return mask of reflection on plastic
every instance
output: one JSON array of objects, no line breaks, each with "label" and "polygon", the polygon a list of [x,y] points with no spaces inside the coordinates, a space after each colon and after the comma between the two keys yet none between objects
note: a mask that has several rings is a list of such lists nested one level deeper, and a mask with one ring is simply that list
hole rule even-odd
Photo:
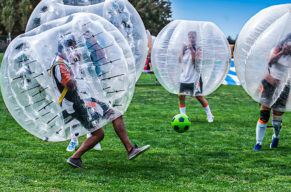
[{"label": "reflection on plastic", "polygon": [[42,0],[37,6],[32,13],[27,25],[26,31],[29,31],[36,27],[53,20],[56,19],[73,14],[73,13],[84,12],[96,14],[105,18],[117,28],[121,32],[128,42],[133,53],[135,58],[135,63],[137,75],[136,82],[141,74],[141,73],[146,60],[147,50],[147,38],[145,28],[143,23],[139,15],[132,5],[126,0],[84,0],[80,1],[70,0]]},{"label": "reflection on plastic", "polygon": [[135,82],[134,57],[126,40],[119,31],[105,19],[94,14],[78,13],[48,23],[18,37],[10,44],[4,56],[1,68],[1,89],[5,103],[9,111],[21,126],[34,135],[46,141],[62,141],[72,137],[71,130],[77,135],[83,135],[98,129],[124,113],[130,102],[133,95]]},{"label": "reflection on plastic", "polygon": [[186,95],[207,95],[213,92],[222,83],[226,76],[230,66],[230,47],[224,35],[216,25],[210,22],[188,21],[177,20],[170,23],[160,32],[154,43],[152,55],[152,64],[156,76],[165,89],[174,94],[182,93]]},{"label": "reflection on plastic", "polygon": [[291,4],[284,4],[282,5],[272,6],[262,10],[250,19],[245,25],[240,33],[236,43],[234,57],[236,70],[243,87],[250,96],[256,101],[264,105],[279,111],[290,111],[291,105],[288,98],[290,93],[291,45]]}]

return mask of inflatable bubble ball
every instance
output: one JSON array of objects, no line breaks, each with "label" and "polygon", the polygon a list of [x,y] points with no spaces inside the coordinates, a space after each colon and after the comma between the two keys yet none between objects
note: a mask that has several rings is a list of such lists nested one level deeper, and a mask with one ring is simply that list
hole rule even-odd
[{"label": "inflatable bubble ball", "polygon": [[26,27],[26,32],[31,30],[43,24],[56,19],[70,15],[74,13],[83,12],[96,14],[105,18],[117,28],[127,40],[135,58],[135,65],[137,74],[136,81],[137,81],[142,72],[146,60],[147,52],[147,40],[146,31],[143,23],[139,15],[133,6],[126,0],[83,0],[79,1],[73,0],[42,0],[37,6],[34,10],[29,19],[28,23]]},{"label": "inflatable bubble ball", "polygon": [[256,101],[266,106],[282,112],[291,110],[291,104],[289,101],[291,77],[291,4],[283,4],[281,5],[272,6],[262,10],[251,18],[243,27],[236,42],[234,56],[235,66],[238,76],[238,77],[247,93]]},{"label": "inflatable bubble ball", "polygon": [[186,95],[198,96],[199,95],[208,95],[218,88],[225,78],[230,66],[230,47],[222,31],[214,24],[210,22],[177,20],[168,24],[158,35],[154,43],[151,57],[153,69],[158,80],[162,84],[165,89],[174,94],[180,93]]},{"label": "inflatable bubble ball", "polygon": [[80,136],[98,129],[120,116],[126,111],[134,92],[135,78],[134,57],[126,40],[117,28],[103,18],[94,14],[78,13],[45,24],[27,33],[20,35],[12,41],[7,49],[2,62],[0,79],[1,91],[8,110],[19,124],[30,133],[46,141],[62,141],[70,139],[72,135]]}]

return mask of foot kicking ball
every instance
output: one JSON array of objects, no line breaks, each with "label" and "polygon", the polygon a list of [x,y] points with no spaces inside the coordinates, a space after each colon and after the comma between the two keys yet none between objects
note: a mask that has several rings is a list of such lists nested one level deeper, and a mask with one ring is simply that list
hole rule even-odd
[{"label": "foot kicking ball", "polygon": [[175,131],[179,132],[177,133],[182,133],[187,131],[190,127],[191,126],[191,122],[188,116],[181,114],[177,114],[179,115],[175,115],[172,120],[171,125]]}]

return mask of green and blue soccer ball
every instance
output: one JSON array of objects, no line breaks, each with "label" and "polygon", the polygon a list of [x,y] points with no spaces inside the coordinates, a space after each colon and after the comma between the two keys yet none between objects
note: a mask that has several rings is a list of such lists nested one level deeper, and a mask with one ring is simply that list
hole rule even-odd
[{"label": "green and blue soccer ball", "polygon": [[182,133],[187,131],[190,127],[191,126],[191,122],[188,116],[181,114],[177,114],[179,115],[175,115],[172,120],[171,125],[175,131],[179,132],[177,133]]}]

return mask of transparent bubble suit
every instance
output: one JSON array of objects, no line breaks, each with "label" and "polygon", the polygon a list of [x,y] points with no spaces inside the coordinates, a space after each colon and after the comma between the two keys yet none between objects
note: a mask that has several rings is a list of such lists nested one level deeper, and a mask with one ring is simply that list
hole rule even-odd
[{"label": "transparent bubble suit", "polygon": [[[288,99],[290,92],[290,74],[291,60],[289,51],[291,39],[291,4],[284,4],[269,7],[261,11],[252,17],[243,27],[236,42],[234,54],[235,67],[240,81],[246,92],[256,101],[264,105],[280,111],[291,111],[291,105]],[[278,55],[277,61],[271,61],[272,57],[281,51],[286,52],[279,56]],[[288,47],[287,51],[283,51],[284,45]]]},{"label": "transparent bubble suit", "polygon": [[[126,110],[133,96],[135,81],[134,57],[128,43],[117,28],[103,18],[93,14],[78,13],[48,23],[15,38],[10,44],[4,56],[1,68],[1,91],[8,110],[19,124],[30,133],[44,140],[54,142],[67,140],[74,134],[80,136],[93,131],[105,125],[123,114]],[[61,100],[68,74],[70,80],[66,85],[69,89]]]},{"label": "transparent bubble suit", "polygon": [[[168,24],[158,35],[153,46],[152,57],[151,55],[153,69],[158,80],[162,84],[165,89],[174,94],[178,94],[180,89],[181,77],[183,75],[185,68],[184,63],[190,61],[185,61],[184,57],[189,49],[189,33],[196,32],[196,53],[199,53],[195,60],[195,73],[192,75],[190,84],[194,82],[194,90],[198,87],[199,81],[204,83],[200,86],[200,91],[195,91],[192,93],[182,93],[186,95],[207,95],[213,92],[217,88],[218,88],[225,78],[230,66],[230,47],[222,31],[214,24],[210,22],[177,20]],[[182,61],[178,61],[180,57]]]},{"label": "transparent bubble suit", "polygon": [[112,23],[121,32],[128,42],[133,53],[135,58],[135,65],[137,74],[136,81],[137,81],[141,74],[143,68],[145,64],[147,53],[147,40],[146,31],[143,23],[139,15],[133,6],[126,0],[83,0],[79,1],[71,0],[42,0],[37,6],[34,10],[29,19],[26,29],[28,31],[45,23],[49,21],[75,13],[82,12],[93,13],[103,17]]}]

